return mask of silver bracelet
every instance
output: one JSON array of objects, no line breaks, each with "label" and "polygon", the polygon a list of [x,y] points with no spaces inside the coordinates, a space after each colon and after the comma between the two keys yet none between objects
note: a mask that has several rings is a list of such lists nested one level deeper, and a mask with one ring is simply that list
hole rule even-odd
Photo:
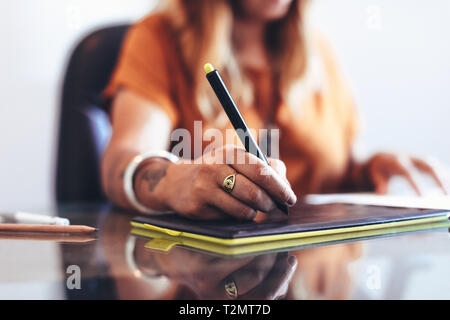
[{"label": "silver bracelet", "polygon": [[141,163],[145,160],[152,158],[161,158],[166,159],[172,162],[175,162],[179,160],[179,158],[173,154],[169,152],[162,150],[158,150],[156,151],[152,151],[142,154],[135,156],[128,165],[124,173],[123,182],[123,186],[126,197],[130,204],[137,210],[143,213],[154,213],[159,212],[146,207],[139,202],[136,197],[133,184],[134,176],[136,170]]}]

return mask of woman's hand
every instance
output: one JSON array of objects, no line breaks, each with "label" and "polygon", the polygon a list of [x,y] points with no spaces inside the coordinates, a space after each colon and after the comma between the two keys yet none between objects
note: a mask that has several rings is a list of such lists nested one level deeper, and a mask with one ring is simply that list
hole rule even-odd
[{"label": "woman's hand", "polygon": [[[176,163],[171,163],[164,161],[151,162],[139,169],[136,175],[135,186],[136,193],[140,202],[148,207],[163,210],[172,210],[182,215],[193,218],[206,219],[222,218],[229,216],[239,219],[252,220],[256,215],[257,211],[270,212],[276,208],[274,200],[291,206],[295,204],[297,199],[285,177],[286,169],[282,161],[272,159],[269,166],[255,156],[236,146],[228,145],[212,151],[193,161],[182,160]],[[222,187],[225,177],[236,173],[234,189],[230,192],[226,192]]]},{"label": "woman's hand", "polygon": [[396,175],[404,176],[417,194],[421,196],[421,192],[415,180],[412,170],[417,169],[426,174],[430,175],[444,193],[444,194],[448,195],[449,191],[441,177],[442,175],[436,164],[414,157],[408,157],[387,153],[380,153],[375,155],[368,161],[366,169],[368,177],[375,189],[375,193],[383,194],[387,193],[389,180]]}]

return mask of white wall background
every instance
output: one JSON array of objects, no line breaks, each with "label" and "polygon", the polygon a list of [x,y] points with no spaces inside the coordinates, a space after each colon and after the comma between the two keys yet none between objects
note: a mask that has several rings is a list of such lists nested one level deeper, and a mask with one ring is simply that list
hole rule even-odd
[{"label": "white wall background", "polygon": [[[384,149],[398,149],[419,154],[434,155],[450,164],[449,136],[450,101],[450,0],[421,1],[417,0],[314,0],[312,18],[329,37],[344,69],[353,86],[361,114],[365,120],[365,126],[360,139],[367,152]],[[53,198],[52,190],[60,81],[67,57],[75,42],[83,35],[97,26],[139,19],[153,7],[154,0],[38,0],[0,1],[0,209],[45,208]]]},{"label": "white wall background", "polygon": [[6,209],[37,207],[46,207],[53,198],[53,181],[58,112],[60,82],[70,50],[81,37],[96,27],[138,19],[147,13],[154,4],[154,0],[60,0],[7,0],[0,2],[0,162],[0,209]]},{"label": "white wall background", "polygon": [[367,151],[391,149],[438,157],[446,163],[450,163],[450,125],[450,1],[440,0],[421,1],[417,0],[339,0],[316,0],[313,14],[314,20],[329,37],[354,89],[359,109],[365,121],[361,139]]}]

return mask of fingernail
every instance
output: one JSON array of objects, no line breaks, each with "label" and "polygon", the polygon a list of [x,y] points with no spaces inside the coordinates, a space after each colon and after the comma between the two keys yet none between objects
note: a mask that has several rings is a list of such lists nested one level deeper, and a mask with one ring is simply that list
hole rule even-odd
[{"label": "fingernail", "polygon": [[295,194],[292,191],[292,193],[288,200],[287,199],[287,203],[289,206],[293,206],[297,201],[297,198]]}]

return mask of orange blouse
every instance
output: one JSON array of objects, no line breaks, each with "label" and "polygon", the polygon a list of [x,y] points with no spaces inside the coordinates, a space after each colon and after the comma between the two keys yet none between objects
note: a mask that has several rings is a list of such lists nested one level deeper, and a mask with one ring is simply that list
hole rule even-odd
[{"label": "orange blouse", "polygon": [[[248,70],[250,78],[254,81],[256,106],[240,107],[241,112],[249,127],[256,129],[263,128],[268,117],[274,121],[276,127],[280,129],[280,159],[284,161],[287,167],[287,177],[297,195],[309,193],[332,192],[337,191],[348,169],[352,144],[357,128],[356,113],[350,92],[338,69],[333,56],[325,41],[318,37],[313,41],[321,76],[320,88],[309,87],[301,89],[301,108],[297,111],[290,108],[286,102],[268,95],[271,83],[266,73]],[[196,106],[191,83],[182,62],[182,56],[175,45],[176,40],[170,30],[170,26],[161,14],[151,14],[130,28],[123,45],[117,67],[104,93],[106,98],[112,98],[119,87],[124,87],[155,103],[166,112],[172,123],[174,128],[185,128],[193,134],[194,121],[203,120],[203,131],[210,125],[203,117]],[[273,106],[268,106],[261,101],[273,101]],[[226,128],[232,128],[231,124]]]}]

